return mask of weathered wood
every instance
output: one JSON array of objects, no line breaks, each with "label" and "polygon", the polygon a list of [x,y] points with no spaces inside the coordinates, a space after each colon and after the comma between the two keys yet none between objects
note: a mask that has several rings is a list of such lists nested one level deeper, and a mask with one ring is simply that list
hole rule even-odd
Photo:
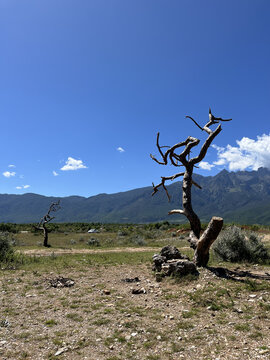
[{"label": "weathered wood", "polygon": [[[232,119],[223,119],[219,117],[215,117],[209,108],[209,120],[202,128],[190,115],[185,117],[192,120],[201,130],[206,132],[208,136],[201,148],[198,156],[190,159],[190,155],[192,148],[198,145],[200,140],[190,136],[184,141],[178,143],[170,147],[166,146],[167,150],[164,154],[163,150],[159,143],[159,132],[157,135],[157,139],[156,144],[159,152],[162,158],[162,161],[157,160],[153,155],[150,155],[153,160],[159,164],[167,165],[170,160],[171,165],[178,166],[184,166],[185,170],[184,172],[175,174],[176,175],[161,178],[161,182],[156,187],[153,183],[153,195],[157,192],[159,187],[162,186],[166,192],[166,193],[170,202],[170,196],[166,187],[166,180],[173,180],[183,175],[182,188],[182,209],[174,209],[169,212],[169,214],[181,214],[186,216],[189,221],[191,229],[190,246],[195,249],[194,262],[199,266],[206,266],[209,259],[209,251],[210,247],[217,237],[222,227],[223,221],[221,218],[213,217],[204,233],[201,237],[201,223],[199,218],[192,208],[192,198],[191,193],[192,185],[202,188],[192,179],[194,167],[204,159],[208,149],[215,138],[221,131],[220,121],[229,121]],[[209,127],[215,124],[220,124],[212,131]],[[176,152],[182,147],[185,149],[180,153]]]},{"label": "weathered wood", "polygon": [[220,217],[212,217],[212,218],[207,227],[197,242],[193,260],[197,266],[201,266],[205,267],[207,264],[209,260],[209,252],[210,248],[213,243],[217,238],[219,234],[222,229],[223,223],[223,219]]},{"label": "weathered wood", "polygon": [[60,200],[59,200],[56,202],[51,203],[51,204],[48,211],[41,219],[38,225],[33,227],[37,230],[43,231],[43,246],[46,247],[50,247],[50,245],[48,243],[48,232],[49,232],[46,226],[47,223],[51,221],[55,218],[50,215],[51,212],[55,212],[59,210],[60,208]]}]

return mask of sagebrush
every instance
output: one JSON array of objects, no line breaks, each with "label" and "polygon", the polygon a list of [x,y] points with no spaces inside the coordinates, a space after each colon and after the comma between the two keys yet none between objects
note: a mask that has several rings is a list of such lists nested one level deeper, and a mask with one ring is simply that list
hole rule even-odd
[{"label": "sagebrush", "polygon": [[260,237],[256,234],[251,232],[247,232],[242,230],[238,227],[232,226],[223,231],[218,238],[213,247],[215,254],[220,258],[225,261],[234,262],[248,262],[252,263],[261,262],[265,262],[269,261],[269,256],[268,252],[266,248],[262,242]]}]

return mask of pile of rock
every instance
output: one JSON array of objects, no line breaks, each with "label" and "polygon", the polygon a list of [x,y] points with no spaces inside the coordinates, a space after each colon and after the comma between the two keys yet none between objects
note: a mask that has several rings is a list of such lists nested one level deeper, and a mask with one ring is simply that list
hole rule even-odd
[{"label": "pile of rock", "polygon": [[175,247],[171,246],[166,246],[162,248],[161,253],[153,255],[153,269],[156,273],[156,278],[159,282],[164,276],[175,276],[180,277],[185,276],[189,274],[198,276],[199,273],[195,265],[186,255],[182,255],[179,250]]},{"label": "pile of rock", "polygon": [[59,288],[66,287],[70,287],[74,286],[75,283],[74,280],[70,279],[71,278],[58,277],[53,279],[48,279],[48,282],[50,287]]}]

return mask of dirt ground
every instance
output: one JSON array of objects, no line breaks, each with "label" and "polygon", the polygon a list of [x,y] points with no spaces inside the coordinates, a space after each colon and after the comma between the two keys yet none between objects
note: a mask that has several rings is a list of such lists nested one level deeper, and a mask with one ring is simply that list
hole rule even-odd
[{"label": "dirt ground", "polygon": [[[270,304],[269,285],[261,281],[245,283],[218,278],[211,272],[205,269],[200,270],[200,279],[178,283],[171,279],[156,283],[150,264],[88,267],[79,269],[42,272],[29,270],[3,271],[1,278],[0,359],[5,360],[34,359],[73,359],[101,360],[134,359],[209,359],[213,360],[242,359],[270,359]],[[52,287],[49,281],[60,276],[70,278],[76,283],[70,287]],[[261,272],[268,270],[261,268]]]},{"label": "dirt ground", "polygon": [[[50,248],[46,249],[45,248],[41,249],[31,249],[23,250],[22,253],[26,255],[37,256],[51,256],[53,253],[55,256],[62,255],[85,254],[111,253],[118,253],[124,250],[122,249],[124,248],[118,248],[116,247],[112,249],[73,249],[54,249]],[[157,247],[153,248],[154,247],[142,247],[138,248],[130,247],[125,247],[125,252],[146,252],[150,251],[159,252],[161,248]],[[185,248],[189,249],[188,247]]]}]

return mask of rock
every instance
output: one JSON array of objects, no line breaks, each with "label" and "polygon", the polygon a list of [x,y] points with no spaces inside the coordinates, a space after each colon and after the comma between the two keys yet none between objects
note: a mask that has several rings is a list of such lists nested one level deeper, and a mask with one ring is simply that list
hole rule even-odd
[{"label": "rock", "polygon": [[50,286],[55,288],[70,287],[74,286],[75,283],[74,280],[70,279],[71,278],[58,277],[57,278],[51,279],[48,280]]},{"label": "rock", "polygon": [[188,260],[169,260],[168,262],[163,264],[162,267],[162,271],[164,275],[168,276],[172,275],[182,277],[180,276],[184,276],[188,274],[199,275],[199,273],[194,263]]},{"label": "rock", "polygon": [[164,256],[166,260],[179,259],[183,259],[183,257],[178,249],[175,247],[169,245],[162,248],[160,254],[163,258]]},{"label": "rock", "polygon": [[166,257],[162,256],[159,254],[154,254],[152,260],[153,258],[153,270],[156,271],[161,271],[162,264],[166,262]]},{"label": "rock", "polygon": [[146,290],[143,288],[139,288],[141,289],[132,289],[132,294],[146,294]]},{"label": "rock", "polygon": [[233,311],[239,313],[243,313],[243,310],[239,308],[234,308]]},{"label": "rock", "polygon": [[262,355],[269,353],[270,350],[268,349],[263,349],[259,351],[259,354]]},{"label": "rock", "polygon": [[175,247],[171,246],[164,246],[159,254],[155,254],[153,257],[153,270],[157,272],[156,275],[156,279],[159,283],[164,276],[168,276],[172,275],[180,277],[190,274],[195,275],[200,275],[194,263],[190,261],[187,256],[181,254],[179,250]]},{"label": "rock", "polygon": [[10,326],[10,322],[6,319],[4,319],[0,321],[0,327],[9,327]]},{"label": "rock", "polygon": [[58,356],[67,351],[68,351],[68,348],[67,347],[63,347],[63,348],[58,349],[56,353],[55,352],[55,356]]},{"label": "rock", "polygon": [[133,277],[135,278],[127,278],[120,280],[123,282],[131,283],[134,282],[140,282],[140,279],[137,277]]}]

